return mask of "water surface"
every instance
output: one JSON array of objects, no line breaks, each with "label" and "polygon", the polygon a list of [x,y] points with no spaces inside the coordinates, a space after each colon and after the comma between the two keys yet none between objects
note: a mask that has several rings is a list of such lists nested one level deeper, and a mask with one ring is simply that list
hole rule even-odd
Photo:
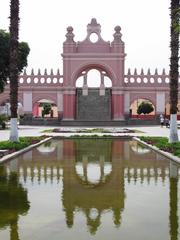
[{"label": "water surface", "polygon": [[178,166],[162,156],[139,145],[134,141],[127,141],[118,139],[78,140],[54,140],[40,146],[5,164],[0,167],[0,239],[5,240],[68,240],[72,239],[83,240],[120,240],[180,240],[179,227],[180,206],[178,201],[180,192],[178,184],[179,171]]}]

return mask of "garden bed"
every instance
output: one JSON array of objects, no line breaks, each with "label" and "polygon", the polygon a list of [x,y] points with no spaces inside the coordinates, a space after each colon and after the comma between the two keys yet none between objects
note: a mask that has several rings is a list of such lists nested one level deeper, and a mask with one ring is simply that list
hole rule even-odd
[{"label": "garden bed", "polygon": [[134,129],[129,129],[125,128],[117,130],[116,128],[114,129],[97,128],[93,128],[77,129],[73,129],[71,130],[63,128],[56,128],[52,129],[44,130],[43,133],[53,132],[56,133],[139,133],[142,131],[132,130]]},{"label": "garden bed", "polygon": [[0,158],[4,156],[5,155],[13,153],[26,148],[29,146],[33,145],[40,142],[45,139],[49,137],[44,135],[43,136],[35,137],[21,137],[19,138],[19,142],[10,142],[9,140],[5,141],[0,141],[0,150],[2,154],[0,154]]},{"label": "garden bed", "polygon": [[180,142],[174,143],[170,143],[168,142],[168,138],[164,137],[147,137],[141,136],[143,137],[139,137],[139,139],[145,142],[150,145],[154,146],[163,151],[170,153],[175,156],[180,157]]}]

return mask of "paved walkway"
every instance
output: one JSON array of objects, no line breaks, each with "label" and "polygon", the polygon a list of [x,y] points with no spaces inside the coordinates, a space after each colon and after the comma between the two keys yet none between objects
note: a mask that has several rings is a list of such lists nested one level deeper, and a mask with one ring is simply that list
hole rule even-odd
[{"label": "paved walkway", "polygon": [[[108,135],[112,133],[76,133],[75,131],[75,130],[84,129],[92,129],[96,127],[87,128],[89,127],[65,127],[37,126],[19,126],[19,136],[38,136],[42,135],[57,136],[70,136],[75,134],[78,135],[92,135],[96,134],[101,136],[102,135]],[[126,127],[117,128],[119,127],[108,128],[110,127],[99,127],[97,128],[101,128],[113,131],[112,135],[117,136],[122,136],[126,135],[133,136],[164,136],[168,137],[169,135],[169,128],[157,126],[137,126],[131,127],[129,126],[126,128],[136,130],[141,132],[131,133],[118,133],[116,132],[120,131]],[[8,129],[6,130],[0,130],[0,141],[9,139],[10,130]],[[48,132],[45,133],[42,131],[50,129],[55,129],[53,128],[58,128],[62,130],[62,134],[61,132],[58,133]],[[74,131],[75,133],[63,133],[63,131],[69,131],[67,130]],[[180,130],[178,130],[179,136],[180,139]]]}]

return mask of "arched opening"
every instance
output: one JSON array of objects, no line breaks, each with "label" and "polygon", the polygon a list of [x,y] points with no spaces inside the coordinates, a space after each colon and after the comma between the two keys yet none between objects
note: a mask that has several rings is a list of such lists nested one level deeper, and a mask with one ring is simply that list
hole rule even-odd
[{"label": "arched opening", "polygon": [[[92,69],[86,72],[87,71],[84,71],[82,72],[80,77],[76,80],[76,87],[81,88],[82,88],[84,84],[87,84],[88,87],[89,88],[99,88],[101,84],[101,73],[103,76],[103,86],[104,84],[105,88],[109,88],[112,87],[112,82],[110,78],[108,77],[106,72],[104,71],[100,71],[96,69]],[[86,81],[87,79],[87,83],[85,82],[85,75],[87,76]]]},{"label": "arched opening", "polygon": [[90,69],[84,70],[79,74],[79,78],[76,81],[76,118],[77,120],[86,121],[86,120],[93,121],[100,121],[111,120],[111,92],[112,82],[107,73],[103,70],[98,68],[99,69]]},{"label": "arched opening", "polygon": [[[155,115],[155,107],[153,103],[150,100],[146,99],[140,98],[135,100],[131,103],[130,108],[130,114],[131,118],[146,119],[154,119]],[[152,105],[152,106],[154,110],[152,112],[145,114],[141,113],[143,114],[138,114],[138,110],[139,106],[143,103],[147,103],[151,105]]]},{"label": "arched opening", "polygon": [[43,99],[39,100],[33,104],[33,117],[37,117],[38,119],[38,117],[49,118],[56,118],[58,117],[58,113],[57,106],[54,101],[47,99]]}]

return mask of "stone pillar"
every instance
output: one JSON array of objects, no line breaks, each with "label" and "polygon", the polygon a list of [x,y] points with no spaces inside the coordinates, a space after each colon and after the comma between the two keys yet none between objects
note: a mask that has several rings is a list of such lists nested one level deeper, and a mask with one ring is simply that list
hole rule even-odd
[{"label": "stone pillar", "polygon": [[24,112],[27,116],[28,115],[32,116],[33,107],[32,98],[32,91],[25,91],[23,94],[23,104]]},{"label": "stone pillar", "polygon": [[124,97],[124,112],[126,117],[129,118],[130,116],[129,117],[130,111],[130,93],[129,92],[125,92]]},{"label": "stone pillar", "polygon": [[157,92],[156,95],[156,115],[163,114],[165,113],[165,92]]},{"label": "stone pillar", "polygon": [[100,96],[104,96],[105,95],[105,91],[104,80],[104,75],[105,74],[101,73],[101,78],[100,91]]},{"label": "stone pillar", "polygon": [[63,118],[63,93],[64,92],[60,91],[58,92],[57,93],[57,106],[58,114],[58,118],[61,119]]},{"label": "stone pillar", "polygon": [[73,120],[75,119],[76,107],[76,90],[65,90],[63,93],[63,120]]},{"label": "stone pillar", "polygon": [[88,95],[88,91],[87,78],[87,73],[83,76],[84,78],[82,92],[83,97],[84,96],[87,96]]},{"label": "stone pillar", "polygon": [[117,90],[113,90],[112,93],[112,119],[115,120],[124,120],[124,95],[122,91]]}]

